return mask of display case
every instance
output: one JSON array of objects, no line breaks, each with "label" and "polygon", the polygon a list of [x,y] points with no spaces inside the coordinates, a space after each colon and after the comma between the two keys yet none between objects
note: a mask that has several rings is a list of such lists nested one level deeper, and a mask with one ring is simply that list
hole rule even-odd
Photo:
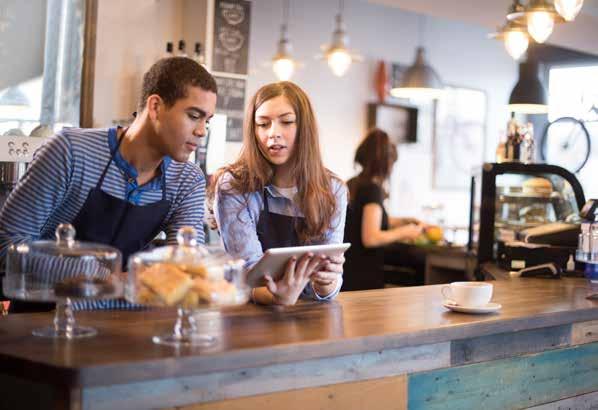
[{"label": "display case", "polygon": [[570,236],[575,242],[580,221],[579,212],[585,202],[583,190],[579,182],[574,175],[561,167],[545,164],[487,163],[482,166],[482,187],[479,225],[478,258],[480,264],[496,260],[499,255],[501,246],[508,242],[520,241],[535,242],[529,239],[540,231],[544,241],[534,241],[548,245],[560,245],[559,240],[567,244]]}]

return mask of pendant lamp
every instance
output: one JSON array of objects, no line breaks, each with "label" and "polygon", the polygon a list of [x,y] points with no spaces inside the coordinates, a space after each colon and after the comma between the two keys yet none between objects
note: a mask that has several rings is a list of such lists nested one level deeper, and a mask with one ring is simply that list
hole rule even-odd
[{"label": "pendant lamp", "polygon": [[324,52],[324,57],[333,73],[335,75],[339,77],[343,76],[348,70],[352,62],[358,61],[362,60],[360,56],[350,51],[348,47],[349,39],[345,27],[343,16],[344,0],[339,0],[339,12],[336,16],[335,21],[335,29],[332,35],[332,40],[329,45],[323,46]]},{"label": "pendant lamp", "polygon": [[568,22],[573,21],[580,11],[583,5],[583,0],[555,0],[555,8],[558,13]]},{"label": "pendant lamp", "polygon": [[557,12],[553,3],[549,0],[530,0],[528,5],[521,11],[516,11],[507,15],[508,20],[517,20],[526,22],[528,32],[535,41],[539,43],[544,43],[552,33],[555,23],[561,23],[565,21]]},{"label": "pendant lamp", "polygon": [[538,69],[537,63],[527,61],[519,63],[519,79],[512,91],[509,100],[508,108],[512,112],[527,114],[543,114],[548,112],[547,98],[545,90],[537,75]]},{"label": "pendant lamp", "polygon": [[504,25],[495,32],[490,34],[489,37],[496,39],[503,40],[504,44],[506,50],[513,59],[518,60],[524,55],[528,48],[529,44],[529,36],[526,29],[526,26],[516,21],[507,21]]},{"label": "pendant lamp", "polygon": [[283,4],[283,22],[281,26],[281,36],[278,45],[277,52],[272,60],[272,67],[275,74],[279,81],[286,81],[291,78],[298,63],[292,58],[292,45],[289,39],[288,34],[289,6],[289,0],[285,0]]},{"label": "pendant lamp", "polygon": [[[506,50],[513,59],[518,60],[525,54],[529,46],[529,39],[530,37],[527,31],[527,26],[520,20],[508,20],[494,33],[489,34],[489,38],[499,39],[503,41]],[[519,1],[515,0],[509,8],[508,13],[509,14],[523,11],[523,7]]]},{"label": "pendant lamp", "polygon": [[426,61],[424,48],[420,46],[416,51],[415,61],[404,73],[399,86],[391,89],[390,94],[395,97],[404,98],[412,98],[435,99],[442,97],[444,86],[439,76],[436,72]]}]

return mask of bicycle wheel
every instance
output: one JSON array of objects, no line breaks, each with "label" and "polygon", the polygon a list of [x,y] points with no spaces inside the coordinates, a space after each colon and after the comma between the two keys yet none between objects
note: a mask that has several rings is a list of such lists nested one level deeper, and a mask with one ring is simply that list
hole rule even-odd
[{"label": "bicycle wheel", "polygon": [[574,173],[579,172],[584,166],[588,160],[591,148],[590,137],[589,133],[583,122],[571,117],[562,117],[548,124],[545,129],[540,142],[540,154],[542,159],[547,163],[560,166]]}]

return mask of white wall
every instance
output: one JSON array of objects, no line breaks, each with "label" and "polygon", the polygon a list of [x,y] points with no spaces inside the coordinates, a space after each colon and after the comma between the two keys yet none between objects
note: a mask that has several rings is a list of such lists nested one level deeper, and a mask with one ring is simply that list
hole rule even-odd
[{"label": "white wall", "polygon": [[[418,41],[418,15],[398,9],[366,3],[362,0],[345,0],[345,19],[352,46],[364,56],[364,62],[353,65],[345,77],[339,78],[332,75],[325,62],[313,59],[322,44],[329,42],[338,5],[336,1],[305,0],[292,1],[290,35],[296,55],[304,64],[293,79],[310,95],[320,123],[321,143],[326,165],[345,179],[355,174],[352,161],[355,148],[366,129],[366,104],[375,100],[373,77],[376,62],[381,59],[407,64],[412,62]],[[180,37],[181,0],[102,0],[99,5],[94,122],[98,125],[109,125],[112,120],[127,116],[136,101],[141,74],[161,53],[165,42]],[[501,43],[486,39],[486,28],[428,17],[422,39],[430,62],[447,84],[483,89],[488,94],[487,159],[492,158],[499,130],[504,128],[507,117],[505,104],[516,77],[516,65],[503,49]],[[434,191],[431,184],[432,162],[430,107],[423,106],[420,115],[420,139],[417,144],[401,146],[399,164],[393,177],[391,204],[391,214],[420,214],[420,206],[437,201],[444,203],[447,210],[447,223],[466,224],[468,195],[466,191]],[[253,4],[250,46],[250,70],[247,93],[248,97],[262,85],[276,80],[268,64],[274,54],[281,22],[282,4],[281,0],[254,0]]]}]

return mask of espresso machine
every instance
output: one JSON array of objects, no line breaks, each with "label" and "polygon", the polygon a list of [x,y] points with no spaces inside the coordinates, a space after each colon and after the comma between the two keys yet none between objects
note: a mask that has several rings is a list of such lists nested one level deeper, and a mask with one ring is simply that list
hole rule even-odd
[{"label": "espresso machine", "polygon": [[24,174],[28,165],[33,160],[33,153],[48,139],[39,137],[9,136],[0,136],[0,207],[2,207],[8,196],[19,180]]}]

